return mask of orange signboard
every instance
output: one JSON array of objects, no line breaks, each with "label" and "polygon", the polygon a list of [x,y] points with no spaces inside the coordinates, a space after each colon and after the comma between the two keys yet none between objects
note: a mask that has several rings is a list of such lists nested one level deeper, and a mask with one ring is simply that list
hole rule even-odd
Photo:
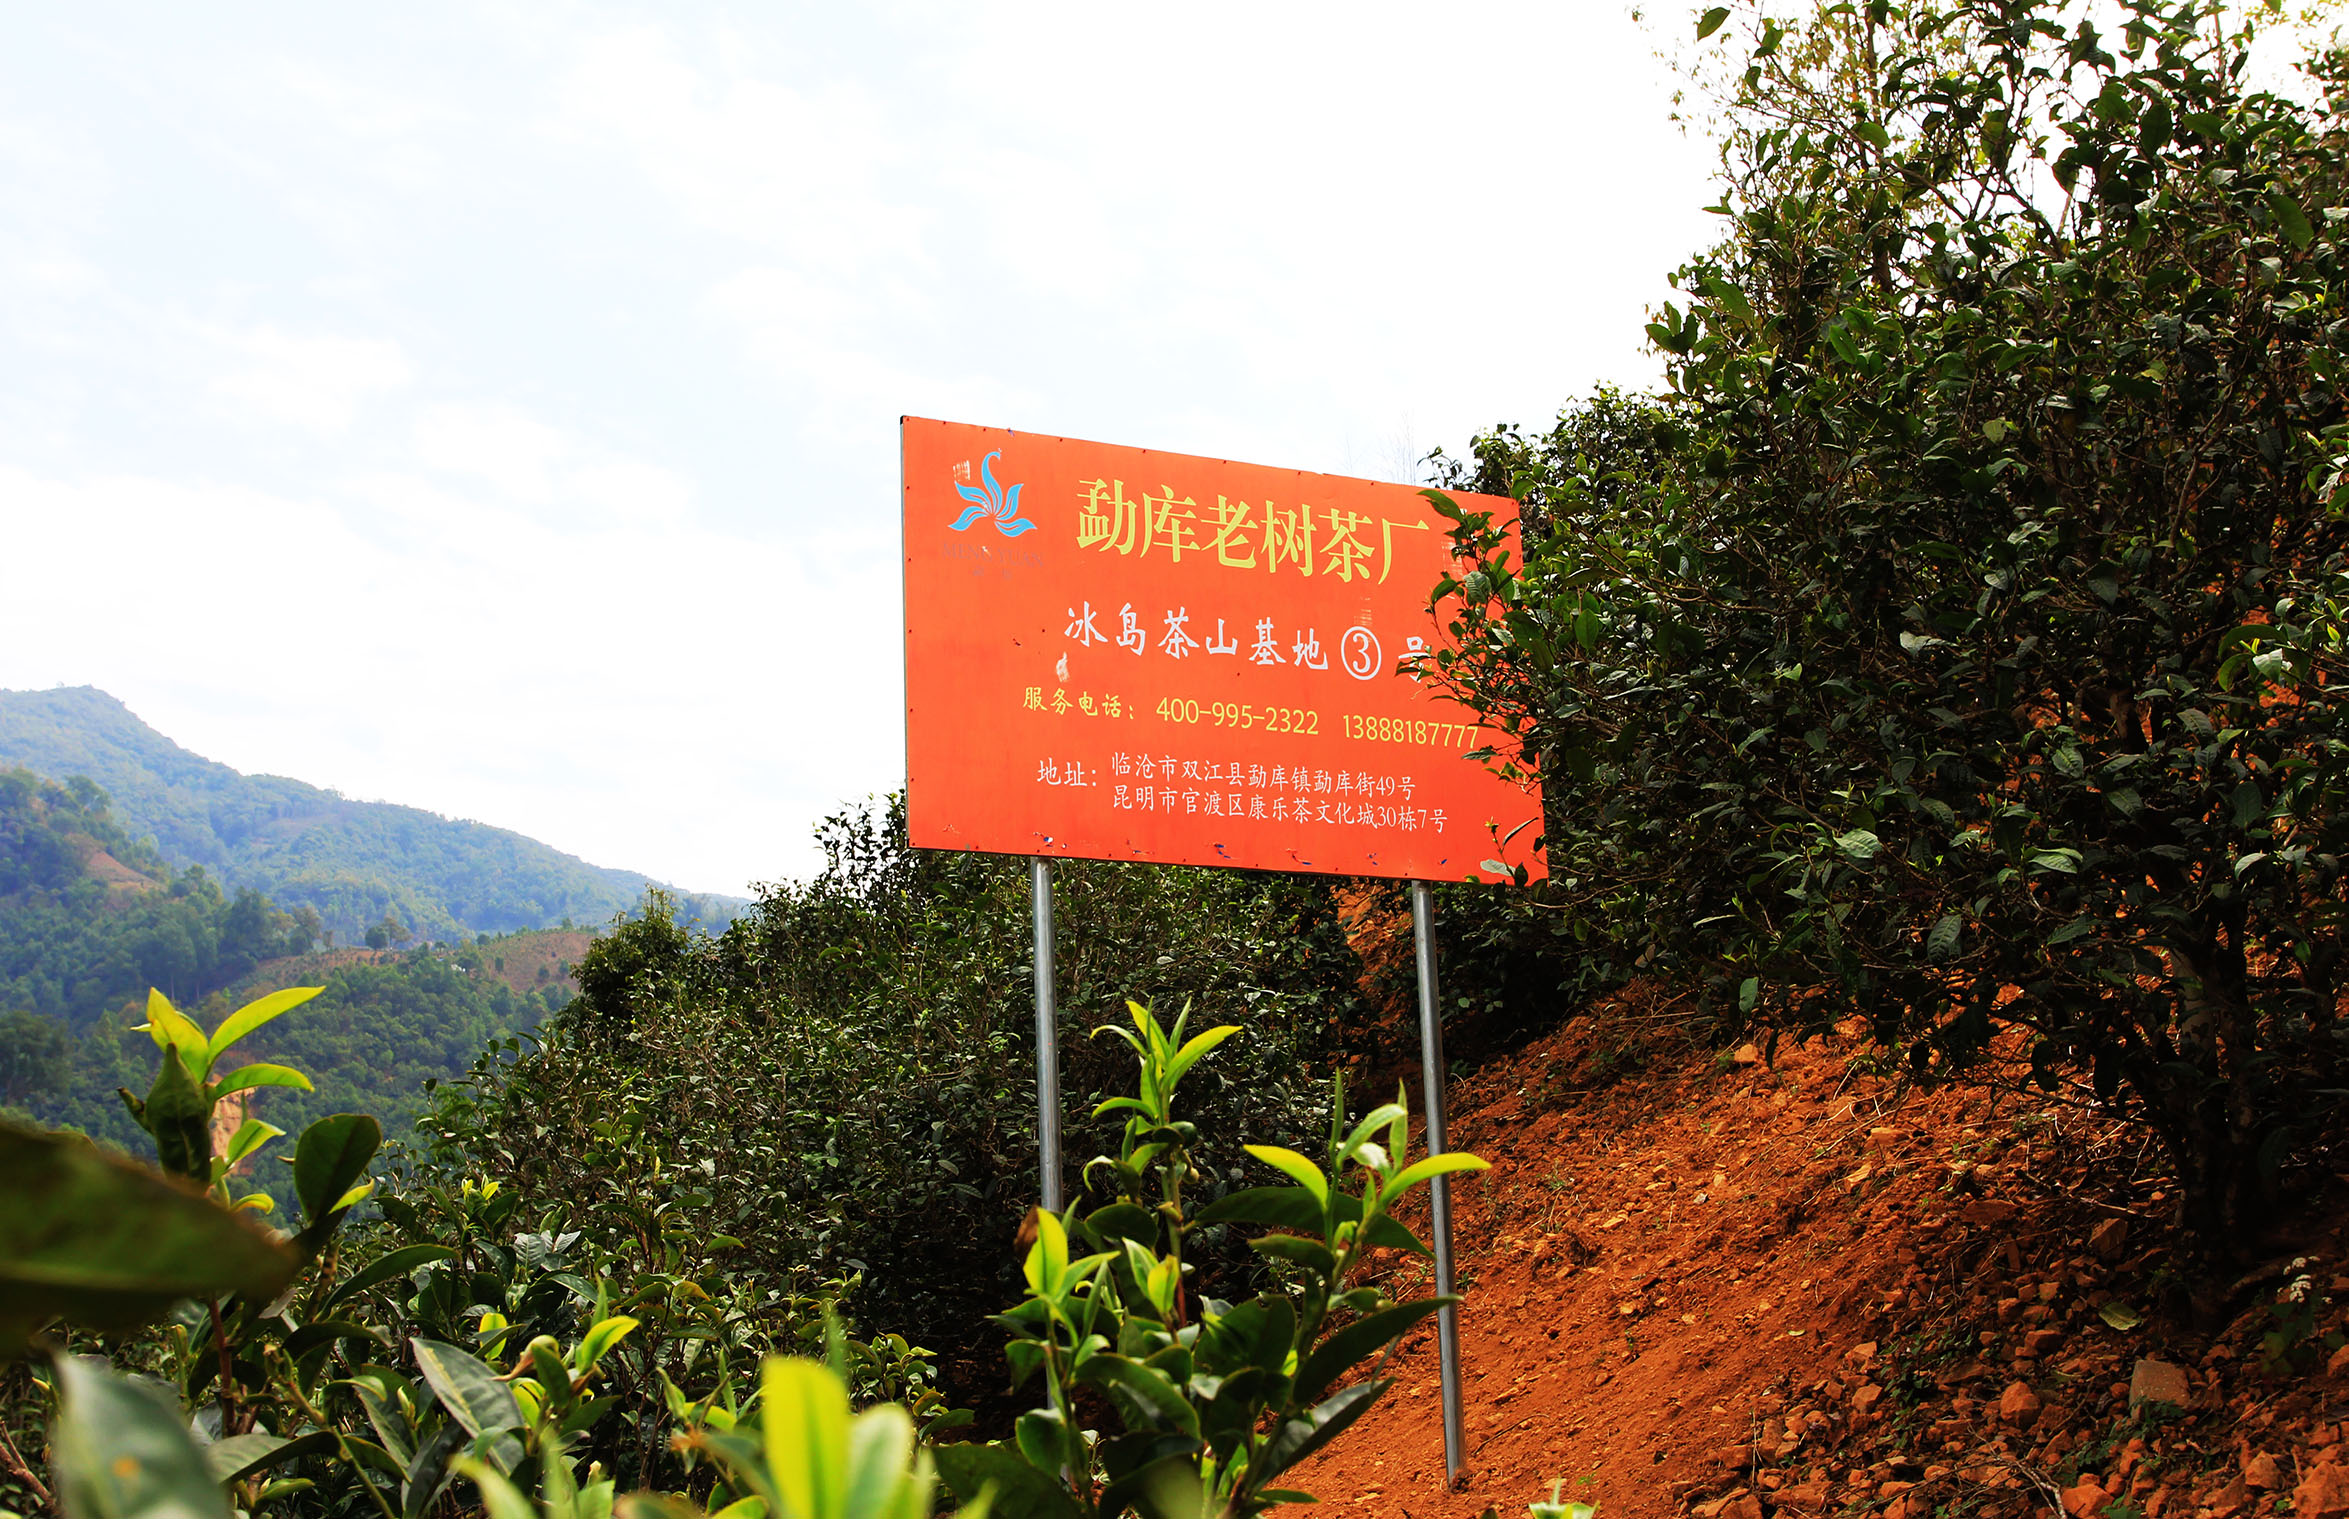
[{"label": "orange signboard", "polygon": [[[1495,864],[1540,875],[1538,790],[1501,779],[1466,753],[1500,737],[1397,668],[1440,636],[1427,601],[1448,563],[1448,523],[1411,487],[907,417],[902,431],[910,836],[918,847],[1436,880],[1503,879]],[[1463,505],[1515,515],[1507,500],[1465,496]]]}]

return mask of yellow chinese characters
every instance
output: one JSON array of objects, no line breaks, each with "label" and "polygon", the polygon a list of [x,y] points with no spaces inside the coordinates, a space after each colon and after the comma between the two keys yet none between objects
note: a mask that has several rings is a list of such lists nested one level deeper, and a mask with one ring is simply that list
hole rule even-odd
[{"label": "yellow chinese characters", "polygon": [[1086,717],[1122,718],[1125,714],[1125,705],[1121,696],[1114,694],[1104,694],[1098,698],[1090,692],[1082,692],[1072,701],[1064,687],[1055,688],[1048,699],[1042,686],[1027,686],[1022,690],[1021,707],[1025,711],[1048,712],[1059,717],[1076,710]]},{"label": "yellow chinese characters", "polygon": [[1088,484],[1085,501],[1079,512],[1078,541],[1080,547],[1114,548],[1119,554],[1149,554],[1155,546],[1179,563],[1186,552],[1198,553],[1202,548],[1196,500],[1177,496],[1169,485],[1156,497],[1146,492],[1137,500],[1127,497],[1123,481],[1096,480]]},{"label": "yellow chinese characters", "polygon": [[1156,551],[1178,565],[1187,557],[1226,568],[1330,576],[1345,584],[1360,580],[1384,584],[1394,569],[1396,532],[1430,532],[1427,521],[1369,517],[1353,510],[1238,500],[1219,494],[1203,509],[1194,495],[1179,495],[1171,484],[1130,496],[1122,479],[1099,478],[1083,483],[1076,533],[1078,547],[1142,558]]}]

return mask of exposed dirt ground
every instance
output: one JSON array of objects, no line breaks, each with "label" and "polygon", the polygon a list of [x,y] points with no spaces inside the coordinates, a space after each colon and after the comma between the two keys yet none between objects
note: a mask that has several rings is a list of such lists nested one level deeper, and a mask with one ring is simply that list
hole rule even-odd
[{"label": "exposed dirt ground", "polygon": [[[1565,1498],[1601,1504],[1602,1519],[1885,1513],[1893,1519],[2061,1512],[2126,1519],[2349,1514],[2349,1463],[2337,1463],[2349,1407],[2349,1351],[2334,1352],[2349,1292],[2343,1188],[2329,1175],[2305,1183],[2294,1230],[2260,1243],[2261,1268],[2189,1300],[2154,1152],[2140,1136],[2026,1094],[1920,1093],[1871,1069],[1855,1040],[1720,1055],[1676,1040],[1638,989],[1452,1087],[1453,1143],[1494,1163],[1454,1189],[1467,1428],[1465,1489],[1446,1492],[1433,1324],[1397,1354],[1395,1388],[1351,1433],[1293,1475],[1324,1514],[1519,1515],[1559,1477]],[[1392,1261],[1395,1290],[1427,1290],[1424,1264]]]}]

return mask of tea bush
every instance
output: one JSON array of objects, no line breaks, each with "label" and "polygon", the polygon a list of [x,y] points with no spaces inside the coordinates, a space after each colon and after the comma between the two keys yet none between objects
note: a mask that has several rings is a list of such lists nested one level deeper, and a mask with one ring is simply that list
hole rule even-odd
[{"label": "tea bush", "polygon": [[[578,969],[581,996],[536,1039],[512,1042],[424,1120],[426,1170],[492,1175],[546,1216],[578,1219],[609,1250],[657,1240],[671,1218],[728,1238],[728,1269],[793,1293],[842,1282],[862,1315],[958,1359],[982,1344],[986,1316],[1019,1287],[1009,1243],[1036,1189],[1031,933],[1024,861],[908,848],[900,800],[830,818],[819,833],[827,865],[811,883],[772,887],[720,937],[697,936],[655,909],[601,937]],[[1118,1061],[1088,1033],[1123,1016],[1127,994],[1242,1022],[1251,1036],[1195,1092],[1206,1196],[1238,1182],[1238,1133],[1294,1143],[1324,1120],[1317,1077],[1339,1027],[1360,1017],[1359,961],[1347,942],[1329,882],[1260,874],[1065,861],[1055,867],[1066,1153],[1108,1146],[1116,1129],[1090,1113],[1124,1082]],[[1201,1242],[1206,1269],[1254,1269],[1225,1230]]]},{"label": "tea bush", "polygon": [[[162,1173],[109,1157],[81,1137],[0,1126],[0,1364],[31,1349],[41,1365],[0,1409],[0,1493],[12,1508],[60,1508],[69,1519],[230,1519],[232,1512],[415,1519],[480,1507],[499,1519],[690,1519],[708,1506],[727,1519],[909,1519],[931,1512],[932,1457],[915,1445],[969,1418],[942,1407],[921,1352],[894,1336],[854,1340],[828,1298],[794,1298],[711,1260],[745,1242],[708,1229],[710,1169],[686,1167],[681,1188],[663,1189],[661,1162],[567,1220],[533,1212],[523,1192],[419,1163],[370,1177],[381,1136],[373,1118],[333,1114],[304,1130],[292,1156],[302,1227],[264,1233],[265,1196],[238,1193],[235,1171],[282,1135],[248,1117],[220,1156],[212,1152],[219,1103],[259,1084],[308,1086],[302,1073],[280,1066],[219,1067],[242,1037],[315,995],[304,987],[241,1008],[208,1034],[156,993],[149,1012],[160,1068],[146,1099],[126,1098],[154,1140]],[[1200,1131],[1172,1111],[1176,1083],[1239,1028],[1226,1025],[1187,1041],[1132,1004],[1140,1094],[1103,1099],[1090,1117],[1123,1120],[1118,1152],[1084,1168],[1105,1205],[1043,1216],[1023,1269],[1031,1297],[1004,1316],[1014,1371],[1046,1371],[1050,1409],[1021,1418],[1015,1445],[951,1447],[966,1519],[980,1519],[1001,1490],[1012,1511],[1186,1519],[1298,1500],[1270,1481],[1344,1430],[1388,1385],[1378,1376],[1338,1385],[1439,1304],[1398,1304],[1347,1277],[1367,1244],[1423,1249],[1385,1210],[1420,1181],[1484,1164],[1464,1154],[1405,1163],[1406,1110],[1381,1106],[1348,1131],[1341,1082],[1329,1106],[1328,1172],[1286,1147],[1249,1145],[1244,1153],[1295,1184],[1232,1190],[1202,1176]],[[1279,1279],[1237,1306],[1201,1292],[1186,1269],[1186,1242],[1235,1222],[1276,1227],[1248,1245]],[[1128,1433],[1086,1428],[1075,1387],[1106,1390]],[[781,1348],[821,1349],[830,1369],[776,1357]],[[348,1227],[372,1195],[383,1221]],[[1072,1260],[1071,1237],[1110,1249]],[[53,1488],[21,1453],[46,1453]],[[851,1394],[883,1405],[850,1418]]]},{"label": "tea bush", "polygon": [[[1026,1299],[1000,1318],[1016,1383],[1040,1380],[1045,1404],[1019,1417],[1009,1443],[942,1447],[937,1457],[948,1484],[967,1498],[991,1488],[1019,1511],[1043,1519],[1109,1519],[1129,1511],[1145,1519],[1239,1519],[1312,1496],[1276,1484],[1286,1473],[1351,1427],[1392,1384],[1380,1374],[1404,1333],[1457,1298],[1393,1301],[1378,1285],[1349,1285],[1366,1250],[1429,1251],[1388,1210],[1417,1186],[1487,1164],[1458,1151],[1407,1162],[1408,1108],[1401,1095],[1348,1126],[1342,1078],[1333,1079],[1321,1162],[1282,1146],[1247,1145],[1249,1158],[1289,1183],[1233,1191],[1201,1208],[1185,1193],[1197,1177],[1198,1127],[1174,1114],[1182,1078],[1242,1030],[1227,1024],[1186,1039],[1187,1013],[1167,1029],[1147,1007],[1129,1003],[1133,1029],[1109,1026],[1138,1056],[1138,1095],[1105,1100],[1094,1115],[1126,1114],[1118,1150],[1084,1167],[1085,1192],[1059,1216],[1036,1210],[1036,1237],[1023,1262]],[[1249,1247],[1273,1267],[1276,1281],[1235,1303],[1194,1287],[1185,1254],[1193,1233],[1226,1220],[1269,1226]],[[1081,1390],[1108,1401],[1121,1427],[1114,1434],[1086,1417]],[[1355,1379],[1358,1366],[1376,1356],[1369,1375]]]},{"label": "tea bush", "polygon": [[1724,239],[1675,274],[1679,292],[1649,328],[1671,388],[1649,403],[1602,397],[1545,438],[1488,434],[1460,479],[1531,501],[1521,558],[1481,514],[1457,513],[1467,565],[1440,595],[1458,642],[1427,672],[1514,738],[1500,762],[1537,764],[1545,779],[1551,891],[1583,916],[1577,948],[1615,975],[1641,963],[1705,988],[1719,1017],[1806,1032],[1857,1016],[1926,1080],[2031,1079],[2051,1095],[2141,1122],[2165,1144],[2190,1228],[2212,1249],[2246,1248],[2283,1193],[2285,1165],[2322,1159],[2349,1059],[2340,969],[2349,941],[2344,628],[2349,625],[2348,336],[2337,311],[2349,249],[2349,58],[2312,58],[2309,103],[2246,86],[2249,22],[2210,3],[2136,0],[2062,21],[2029,0],[1902,6],[1871,0],[1770,17],[1746,3],[1708,9],[1725,124]]}]

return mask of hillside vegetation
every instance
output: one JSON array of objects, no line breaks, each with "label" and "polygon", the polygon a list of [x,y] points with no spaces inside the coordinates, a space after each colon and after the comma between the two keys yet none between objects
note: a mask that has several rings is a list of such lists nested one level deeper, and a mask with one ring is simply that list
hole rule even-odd
[{"label": "hillside vegetation", "polygon": [[150,987],[215,1020],[226,1008],[285,987],[324,986],[301,1019],[283,1020],[251,1040],[254,1055],[314,1072],[330,1094],[276,1088],[252,1097],[254,1109],[283,1128],[340,1110],[370,1113],[395,1135],[405,1134],[427,1100],[429,1083],[457,1078],[497,1041],[535,1026],[574,992],[571,970],[590,939],[584,931],[478,936],[474,943],[405,950],[322,949],[315,913],[284,913],[250,887],[229,896],[201,865],[173,873],[154,849],[118,824],[102,791],[83,777],[59,786],[20,769],[0,771],[0,1105],[135,1150],[146,1140],[116,1096],[116,1088],[145,1086],[153,1044],[138,1031]]},{"label": "hillside vegetation", "polygon": [[[421,948],[403,952],[343,951],[270,960],[235,984],[190,1006],[191,1014],[215,1022],[232,1008],[265,993],[299,985],[323,988],[297,1018],[283,1018],[239,1047],[248,1059],[287,1064],[313,1076],[317,1090],[271,1089],[255,1093],[244,1110],[290,1132],[335,1112],[369,1114],[397,1141],[407,1138],[430,1102],[433,1085],[460,1079],[502,1041],[534,1029],[574,994],[569,979],[557,976],[520,990],[488,969],[496,958],[542,960],[541,941],[577,942],[586,936],[558,933],[494,937],[465,948]],[[145,1020],[145,1009],[112,1012],[67,1042],[57,1078],[34,1083],[19,1103],[34,1119],[72,1128],[135,1152],[146,1140],[117,1097],[118,1088],[140,1091],[152,1077],[153,1043],[137,1026]],[[264,1191],[283,1192],[284,1180],[263,1174],[254,1183]]]},{"label": "hillside vegetation", "polygon": [[[900,802],[832,817],[817,833],[828,864],[812,882],[771,888],[721,936],[698,935],[655,911],[612,928],[577,967],[580,994],[536,1045],[446,1097],[425,1127],[536,1208],[563,1216],[615,1205],[648,1157],[691,1183],[699,1219],[743,1241],[733,1262],[779,1282],[859,1281],[850,1299],[863,1314],[943,1354],[957,1395],[979,1398],[997,1375],[985,1316],[1018,1281],[1012,1234],[1035,1189],[1036,1142],[1027,871],[1020,860],[911,850]],[[1093,1034],[1127,1021],[1126,999],[1247,1019],[1251,1040],[1194,1078],[1191,1108],[1203,1131],[1201,1201],[1241,1185],[1237,1137],[1300,1145],[1327,1122],[1325,1072],[1347,1028],[1362,1023],[1361,973],[1331,883],[1304,878],[1071,861],[1058,867],[1065,1145],[1073,1166],[1114,1143],[1121,1119],[1093,1111],[1128,1079],[1126,1050]],[[1236,1240],[1198,1257],[1229,1266]]]},{"label": "hillside vegetation", "polygon": [[[111,799],[116,819],[129,836],[151,839],[159,856],[176,871],[199,865],[225,888],[258,890],[287,912],[314,911],[321,939],[356,944],[388,916],[416,938],[452,942],[490,933],[602,923],[633,908],[652,881],[638,873],[596,867],[511,831],[387,803],[359,802],[283,776],[248,776],[184,750],[101,690],[81,687],[38,691],[0,691],[0,767],[21,766],[56,781],[85,776]],[[672,891],[686,919],[721,926],[736,899],[693,895]]]},{"label": "hillside vegetation", "polygon": [[252,971],[266,958],[308,950],[317,938],[315,920],[276,912],[260,893],[247,889],[230,896],[202,866],[174,872],[147,842],[132,837],[113,815],[103,792],[82,777],[61,786],[16,768],[0,771],[0,1008],[41,1016],[80,1031],[108,1011],[142,997],[149,986],[193,1000]]},{"label": "hillside vegetation", "polygon": [[1454,478],[1525,501],[1522,552],[1481,514],[1459,519],[1469,563],[1438,594],[1456,642],[1431,673],[1544,776],[1551,953],[1586,985],[1645,971],[1682,981],[1723,1024],[1815,1034],[1855,1017],[1924,1080],[2029,1084],[2142,1125],[2159,1140],[2197,1239],[2228,1253],[2271,1224],[2299,1169],[2319,1162],[2349,1085],[2342,956],[2349,951],[2349,652],[2348,165],[2341,52],[2310,60],[2307,103],[2243,87],[2251,37],[2203,6],[2126,5],[2113,29],[2005,0],[1982,7],[1824,6],[1797,27],[1747,7],[1707,11],[1725,137],[1724,240],[1674,273],[1679,293],[1650,326],[1669,386],[1654,397],[1597,396],[1539,435],[1503,427],[1480,438]]}]

